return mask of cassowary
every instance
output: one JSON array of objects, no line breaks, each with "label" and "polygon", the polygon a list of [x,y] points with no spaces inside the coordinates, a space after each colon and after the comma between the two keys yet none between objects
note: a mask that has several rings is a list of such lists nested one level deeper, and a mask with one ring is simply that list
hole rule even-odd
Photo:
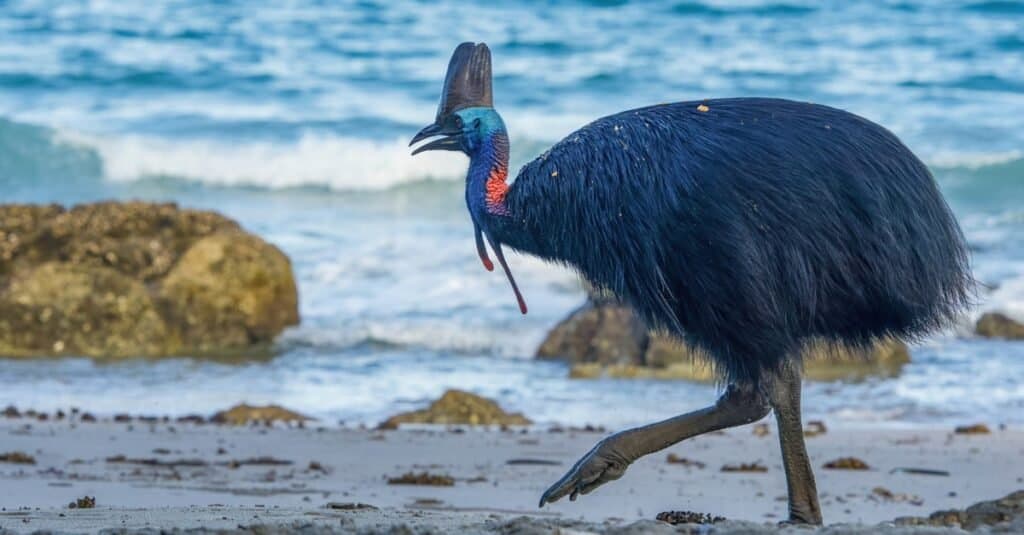
[{"label": "cassowary", "polygon": [[493,107],[490,51],[485,44],[462,43],[450,61],[435,122],[420,131],[410,144],[441,135],[413,151],[459,150],[470,157],[465,193],[481,260],[491,270],[485,239],[508,277],[524,314],[527,309],[505,261],[502,245],[574,268],[594,286],[609,291],[634,308],[646,322],[707,351],[726,389],[712,406],[663,421],[617,433],[601,441],[540,497],[540,506],[568,495],[571,500],[623,475],[631,462],[696,435],[757,421],[773,410],[778,424],[792,523],[822,523],[814,478],[803,439],[800,402],[802,348],[820,339],[862,348],[884,337],[915,338],[948,324],[970,302],[973,288],[963,236],[927,167],[888,130],[856,115],[821,105],[770,98],[729,98],[656,105],[607,116],[577,130],[524,167],[510,186],[507,181],[509,141],[502,119]]}]

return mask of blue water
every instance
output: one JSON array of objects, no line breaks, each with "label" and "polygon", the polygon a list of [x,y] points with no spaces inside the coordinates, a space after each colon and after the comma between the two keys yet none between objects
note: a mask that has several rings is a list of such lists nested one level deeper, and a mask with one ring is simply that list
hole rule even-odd
[{"label": "blue water", "polygon": [[[545,331],[583,299],[574,274],[519,255],[511,259],[532,311],[522,318],[500,273],[486,273],[479,265],[461,195],[465,157],[450,153],[409,157],[405,142],[432,118],[448,54],[460,40],[487,41],[494,51],[495,101],[511,131],[514,165],[521,164],[576,128],[599,116],[650,103],[711,97],[762,95],[816,101],[850,110],[888,126],[930,165],[959,217],[972,247],[976,274],[989,288],[975,312],[997,309],[1024,317],[1024,4],[1018,2],[946,1],[839,2],[527,1],[466,5],[450,2],[150,2],[0,1],[0,185],[4,202],[78,202],[103,198],[161,199],[222,211],[283,248],[292,257],[298,276],[303,323],[280,338],[275,357],[236,364],[182,359],[101,364],[82,359],[0,362],[0,402],[44,409],[76,405],[100,412],[171,413],[208,412],[242,400],[282,403],[332,422],[373,423],[390,412],[418,405],[451,386],[477,390],[540,421],[618,426],[664,417],[708,402],[715,395],[713,386],[651,381],[568,381],[565,366],[530,360]],[[811,384],[805,401],[808,413],[851,422],[947,423],[978,420],[1024,422],[1024,344],[971,339],[968,317],[960,328],[913,348],[914,362],[900,378],[853,384]]]}]

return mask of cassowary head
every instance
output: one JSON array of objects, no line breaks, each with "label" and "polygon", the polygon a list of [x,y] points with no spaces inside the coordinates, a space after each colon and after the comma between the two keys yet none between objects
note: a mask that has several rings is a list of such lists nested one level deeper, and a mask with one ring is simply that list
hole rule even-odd
[{"label": "cassowary head", "polygon": [[490,244],[512,287],[522,313],[527,313],[527,307],[504,258],[500,244],[489,225],[488,216],[508,216],[503,200],[508,187],[505,181],[508,170],[508,139],[503,121],[493,107],[491,72],[491,54],[486,44],[465,42],[456,48],[449,63],[440,102],[434,123],[424,128],[413,137],[409,145],[437,136],[442,136],[415,149],[413,155],[430,150],[462,151],[471,158],[470,171],[467,175],[467,206],[474,223],[477,251],[486,269],[492,270],[493,266],[487,254],[484,239]]},{"label": "cassowary head", "polygon": [[411,141],[410,145],[435,136],[443,136],[416,148],[411,154],[432,150],[461,151],[473,158],[493,135],[506,132],[504,123],[493,107],[491,73],[491,53],[485,43],[476,44],[467,42],[458,46],[454,52],[449,64],[435,121],[417,133]]}]

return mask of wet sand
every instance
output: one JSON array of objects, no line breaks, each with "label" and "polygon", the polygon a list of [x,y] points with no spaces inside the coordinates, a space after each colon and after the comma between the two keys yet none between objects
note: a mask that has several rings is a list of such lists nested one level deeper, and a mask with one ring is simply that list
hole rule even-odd
[{"label": "wet sand", "polygon": [[[669,526],[652,522],[661,511],[688,510],[754,523],[716,525],[720,532],[763,526],[767,533],[785,516],[785,485],[775,430],[757,437],[750,426],[685,442],[635,463],[624,477],[573,503],[565,500],[538,510],[539,494],[606,433],[585,431],[413,430],[388,431],[304,428],[231,427],[182,423],[30,421],[23,418],[0,420],[0,454],[17,451],[32,455],[36,464],[0,463],[0,528],[17,532],[45,529],[68,533],[107,529],[232,528],[255,525],[348,531],[389,529],[395,526],[431,528],[442,532],[549,531],[556,526],[598,532],[630,526],[647,532]],[[832,424],[826,433],[808,439],[826,522],[871,525],[905,516],[925,516],[936,510],[964,507],[1024,488],[1024,430],[1012,428],[981,435],[957,435],[950,429],[845,429]],[[394,485],[387,479],[422,474],[451,477],[450,486]],[[863,471],[824,469],[824,463],[849,455],[865,461],[871,468]],[[765,472],[722,472],[722,466],[758,462]],[[95,509],[69,509],[67,504],[84,496],[96,497]],[[894,471],[901,468],[947,471],[949,475],[928,475]],[[694,463],[667,463],[669,453]]]}]

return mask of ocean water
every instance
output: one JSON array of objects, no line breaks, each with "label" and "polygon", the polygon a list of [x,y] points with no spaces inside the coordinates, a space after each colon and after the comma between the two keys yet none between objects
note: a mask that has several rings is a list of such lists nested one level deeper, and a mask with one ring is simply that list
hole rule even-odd
[{"label": "ocean water", "polygon": [[820,102],[853,111],[889,127],[930,165],[970,240],[976,275],[986,286],[977,310],[958,328],[913,347],[913,362],[899,378],[807,385],[806,413],[848,423],[943,424],[976,421],[1024,423],[1024,344],[971,338],[969,324],[981,311],[999,309],[1024,317],[1024,4],[1019,2],[902,0],[870,3],[773,1],[512,1],[494,5],[452,2],[230,2],[0,1],[0,187],[3,202],[79,202],[107,198],[173,200],[183,205],[220,210],[286,250],[297,269],[303,323],[280,338],[273,356],[229,363],[185,358],[99,363],[84,359],[0,361],[0,403],[45,409],[76,405],[98,412],[174,414],[209,412],[240,401],[281,403],[332,423],[373,424],[391,412],[416,407],[451,386],[478,391],[541,422],[621,426],[659,419],[711,402],[714,386],[658,381],[569,381],[565,365],[531,360],[546,330],[582,301],[583,293],[573,273],[516,254],[510,259],[532,311],[522,317],[501,274],[485,272],[478,263],[462,195],[466,158],[453,152],[410,157],[405,142],[433,117],[448,55],[461,40],[487,41],[494,52],[495,100],[511,131],[514,167],[598,116],[657,102],[727,96],[775,96]]}]

